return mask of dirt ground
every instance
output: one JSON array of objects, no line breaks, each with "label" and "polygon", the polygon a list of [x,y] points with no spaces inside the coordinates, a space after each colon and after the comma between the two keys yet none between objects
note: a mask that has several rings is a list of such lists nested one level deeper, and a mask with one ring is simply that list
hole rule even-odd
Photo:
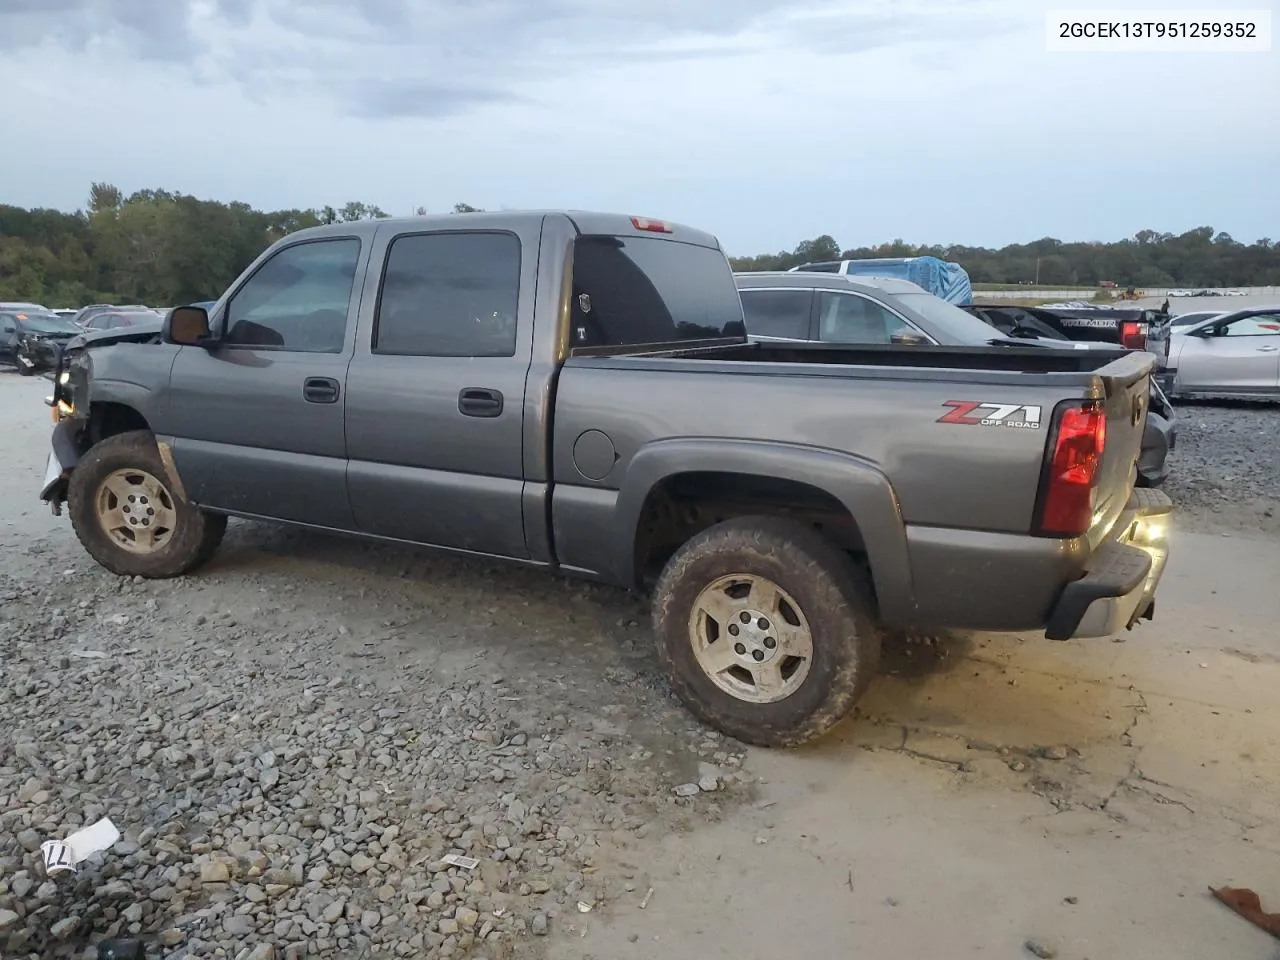
[{"label": "dirt ground", "polygon": [[[178,585],[120,585],[85,558],[68,527],[35,500],[48,446],[47,386],[0,373],[0,668],[19,695],[0,704],[0,727],[41,743],[52,701],[21,700],[60,668],[68,691],[110,669],[111,685],[148,701],[122,711],[121,698],[86,704],[78,720],[110,707],[123,717],[160,716],[144,734],[152,749],[167,736],[165,704],[176,693],[223,717],[223,732],[203,728],[228,790],[246,788],[237,735],[282,755],[311,748],[294,706],[324,690],[338,730],[371,709],[415,730],[390,734],[390,760],[371,772],[353,758],[338,791],[375,783],[390,808],[405,798],[398,843],[438,857],[440,831],[458,843],[469,839],[447,814],[476,826],[473,850],[503,868],[484,890],[462,878],[398,900],[426,867],[382,862],[366,873],[335,866],[274,906],[241,882],[184,885],[187,858],[200,880],[205,837],[151,862],[136,851],[121,874],[140,903],[125,925],[123,900],[100,910],[72,900],[22,907],[26,955],[62,956],[45,926],[75,915],[82,935],[127,931],[166,938],[166,957],[385,956],[548,957],[554,960],[770,960],[777,957],[992,957],[1055,956],[1070,960],[1205,958],[1276,960],[1280,944],[1210,899],[1209,885],[1252,886],[1280,912],[1280,590],[1280,538],[1274,525],[1252,523],[1264,501],[1214,520],[1232,479],[1213,478],[1212,438],[1272,431],[1280,408],[1208,408],[1202,439],[1187,442],[1189,472],[1169,490],[1188,489],[1154,622],[1114,640],[1051,643],[1037,636],[973,635],[897,638],[858,717],[822,743],[795,752],[746,751],[700,730],[666,694],[652,664],[645,606],[623,594],[480,564],[237,522],[210,569]],[[288,811],[265,813],[257,788],[207,820],[215,848],[264,835],[255,818],[287,832]],[[11,901],[20,857],[5,858],[5,828],[38,827],[85,800],[65,784],[48,809],[0,821],[0,909]],[[111,781],[96,786],[132,839],[174,814],[142,789],[111,807]],[[483,812],[499,808],[508,821],[516,804],[541,818],[534,831],[501,845]],[[212,805],[175,774],[146,766],[148,792]],[[22,783],[25,752],[0,745],[0,814],[5,813],[5,776]],[[303,797],[336,789],[313,771],[281,764]],[[346,904],[333,923],[306,915],[308,896]],[[1274,450],[1251,482],[1280,496]],[[717,789],[678,799],[671,789],[709,773]],[[414,743],[439,742],[438,760],[415,766]],[[110,654],[110,667],[74,659],[88,645]],[[348,853],[370,835],[336,824]],[[412,796],[419,777],[441,801],[420,803]],[[131,740],[125,771],[149,750]],[[518,863],[506,855],[511,843],[530,848]]]}]

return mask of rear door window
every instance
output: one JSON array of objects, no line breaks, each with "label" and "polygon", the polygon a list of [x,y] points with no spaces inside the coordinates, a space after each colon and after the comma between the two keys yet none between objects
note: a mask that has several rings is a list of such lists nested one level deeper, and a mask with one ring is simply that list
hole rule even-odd
[{"label": "rear door window", "polygon": [[730,267],[722,251],[710,247],[659,238],[586,235],[575,240],[570,342],[573,347],[614,346],[669,343],[744,336],[743,309]]},{"label": "rear door window", "polygon": [[411,234],[396,237],[390,247],[379,301],[372,352],[387,355],[454,357],[509,357],[515,354],[521,265],[520,238],[506,231]]},{"label": "rear door window", "polygon": [[747,333],[751,335],[795,339],[809,339],[810,317],[813,295],[811,290],[789,290],[745,289],[740,291],[745,316]]}]

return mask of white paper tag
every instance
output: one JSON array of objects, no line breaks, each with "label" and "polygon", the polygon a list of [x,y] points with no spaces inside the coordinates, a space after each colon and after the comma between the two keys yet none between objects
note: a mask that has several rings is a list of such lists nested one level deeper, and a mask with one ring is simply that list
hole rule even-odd
[{"label": "white paper tag", "polygon": [[62,873],[75,872],[77,865],[97,853],[107,850],[120,839],[120,832],[109,818],[104,817],[95,823],[72,833],[63,840],[49,840],[40,845],[46,872],[50,877]]},{"label": "white paper tag", "polygon": [[463,869],[470,870],[474,869],[479,864],[479,860],[474,858],[453,854],[449,854],[442,857],[443,862]]}]

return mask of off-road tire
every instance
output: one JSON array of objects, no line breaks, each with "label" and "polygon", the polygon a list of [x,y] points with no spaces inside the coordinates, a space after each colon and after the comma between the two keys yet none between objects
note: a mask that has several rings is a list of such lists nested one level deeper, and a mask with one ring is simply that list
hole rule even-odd
[{"label": "off-road tire", "polygon": [[[873,594],[865,571],[811,528],[776,516],[748,516],[724,521],[694,536],[673,555],[662,572],[652,598],[653,622],[659,657],[674,692],[694,715],[710,726],[747,744],[770,747],[793,747],[822,736],[848,714],[874,678],[879,661],[883,631],[876,621]],[[693,606],[702,590],[722,576],[746,574],[767,577],[797,600],[809,625],[814,646],[810,671],[799,688],[784,699],[770,703],[750,703],[719,688],[696,661],[689,625]]]},{"label": "off-road tire", "polygon": [[[100,565],[118,575],[160,579],[181,576],[208,562],[221,542],[227,525],[226,516],[205,512],[177,495],[176,488],[160,454],[151,431],[141,430],[123,433],[104,439],[89,450],[71,473],[67,504],[74,531],[85,549]],[[130,468],[143,470],[162,482],[170,493],[177,519],[176,526],[168,542],[152,554],[135,554],[116,544],[102,528],[97,518],[95,499],[100,486],[113,472]]]}]

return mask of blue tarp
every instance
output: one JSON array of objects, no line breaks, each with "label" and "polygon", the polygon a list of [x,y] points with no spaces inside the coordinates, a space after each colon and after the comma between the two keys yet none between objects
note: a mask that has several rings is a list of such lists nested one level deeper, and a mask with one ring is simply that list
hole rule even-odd
[{"label": "blue tarp", "polygon": [[908,280],[918,285],[941,299],[958,304],[972,303],[972,286],[968,274],[959,264],[946,261],[930,256],[919,257],[847,260],[841,261],[838,272],[853,275],[868,275]]}]

